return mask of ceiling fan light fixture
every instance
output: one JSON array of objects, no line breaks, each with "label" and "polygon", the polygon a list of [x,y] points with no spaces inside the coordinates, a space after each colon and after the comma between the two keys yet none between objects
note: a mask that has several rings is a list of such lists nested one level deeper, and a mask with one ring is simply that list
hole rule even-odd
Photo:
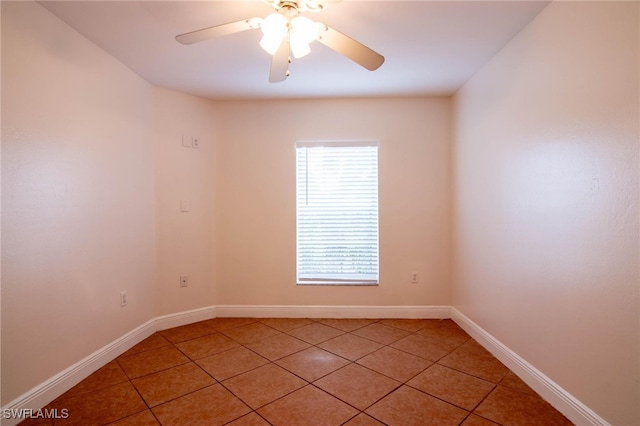
[{"label": "ceiling fan light fixture", "polygon": [[318,29],[315,23],[311,19],[299,16],[294,18],[291,22],[291,37],[299,40],[305,43],[310,43],[318,38]]},{"label": "ceiling fan light fixture", "polygon": [[260,46],[268,53],[273,56],[277,51],[283,40],[283,37],[277,37],[264,35],[259,43]]},{"label": "ceiling fan light fixture", "polygon": [[294,37],[290,37],[290,45],[291,51],[293,55],[296,59],[303,57],[309,54],[311,51],[309,44]]},{"label": "ceiling fan light fixture", "polygon": [[309,54],[311,50],[309,44],[318,38],[318,32],[315,23],[306,17],[297,16],[291,21],[289,34],[290,40],[291,50],[295,58],[300,58]]},{"label": "ceiling fan light fixture", "polygon": [[278,49],[286,35],[288,29],[287,26],[288,25],[287,18],[278,13],[273,13],[265,18],[262,22],[261,27],[263,36],[259,44],[266,51],[273,56]]}]

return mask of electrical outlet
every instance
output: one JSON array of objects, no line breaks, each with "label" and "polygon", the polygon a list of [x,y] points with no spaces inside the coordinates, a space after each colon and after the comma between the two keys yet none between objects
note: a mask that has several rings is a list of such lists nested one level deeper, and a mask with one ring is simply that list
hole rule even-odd
[{"label": "electrical outlet", "polygon": [[412,272],[411,277],[411,283],[418,283],[419,281],[418,277],[418,273],[416,272]]},{"label": "electrical outlet", "polygon": [[188,276],[184,275],[183,275],[181,276],[180,277],[180,287],[187,287],[188,285]]},{"label": "electrical outlet", "polygon": [[192,148],[196,148],[196,149],[200,147],[200,143],[198,138],[197,137],[193,137],[192,142]]},{"label": "electrical outlet", "polygon": [[122,291],[120,294],[120,305],[121,307],[125,307],[127,304],[127,293],[126,291]]}]

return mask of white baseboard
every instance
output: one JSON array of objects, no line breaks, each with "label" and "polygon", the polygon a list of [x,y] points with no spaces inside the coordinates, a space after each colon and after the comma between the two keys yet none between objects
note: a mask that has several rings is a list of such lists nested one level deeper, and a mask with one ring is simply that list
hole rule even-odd
[{"label": "white baseboard", "polygon": [[220,317],[293,318],[408,318],[441,319],[450,317],[450,306],[313,306],[291,305],[220,305],[215,307],[215,316]]},{"label": "white baseboard", "polygon": [[459,311],[452,306],[451,311],[451,318],[478,342],[510,369],[542,397],[570,420],[577,425],[609,426],[611,425],[543,373],[513,351]]},{"label": "white baseboard", "polygon": [[153,320],[155,324],[156,331],[163,330],[193,323],[209,319],[214,318],[216,314],[216,307],[207,307],[198,309],[157,317]]},{"label": "white baseboard", "polygon": [[[103,366],[141,341],[153,334],[156,330],[154,320],[150,320],[81,360],[12,401],[2,408],[1,414],[23,410],[39,410]],[[25,419],[11,418],[4,419],[0,415],[2,426],[13,426]]]}]

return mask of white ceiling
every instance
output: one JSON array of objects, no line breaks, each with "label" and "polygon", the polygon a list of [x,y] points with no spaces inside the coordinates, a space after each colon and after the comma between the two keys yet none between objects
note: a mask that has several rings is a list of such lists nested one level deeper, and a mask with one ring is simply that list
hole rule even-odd
[{"label": "white ceiling", "polygon": [[186,46],[175,41],[175,35],[202,28],[257,16],[264,17],[274,10],[261,0],[228,1],[43,1],[39,3],[151,83],[160,86],[212,99],[241,99],[447,95],[454,92],[544,8],[549,2],[543,1],[375,1],[346,0],[331,3],[320,13],[305,13],[313,20],[322,22],[354,38],[385,56],[385,62],[377,71],[369,71],[317,42],[312,44],[312,52],[307,57],[292,60],[290,77],[282,83],[269,83],[270,56],[258,46],[261,30],[250,30]]}]

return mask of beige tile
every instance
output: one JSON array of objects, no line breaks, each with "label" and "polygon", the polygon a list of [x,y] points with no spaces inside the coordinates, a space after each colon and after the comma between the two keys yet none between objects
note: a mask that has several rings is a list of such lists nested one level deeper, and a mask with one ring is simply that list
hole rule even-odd
[{"label": "beige tile", "polygon": [[448,319],[442,319],[440,320],[424,320],[424,325],[419,332],[422,333],[429,334],[433,336],[444,336],[457,334],[458,335],[464,335],[469,337],[467,333],[453,321]]},{"label": "beige tile", "polygon": [[290,331],[294,329],[299,328],[312,323],[313,322],[311,319],[303,318],[264,318],[257,320],[260,322],[268,326],[276,329],[280,331],[285,332]]},{"label": "beige tile", "polygon": [[134,380],[132,382],[148,405],[152,407],[216,383],[207,373],[193,363],[189,363],[175,367]]},{"label": "beige tile", "polygon": [[310,382],[314,381],[344,366],[350,362],[342,358],[316,347],[311,347],[281,359],[276,362],[280,366]]},{"label": "beige tile", "polygon": [[472,376],[436,364],[431,367],[408,382],[407,384],[424,392],[469,411],[473,410],[482,400],[495,386],[494,384]]},{"label": "beige tile", "polygon": [[339,330],[320,323],[315,322],[306,326],[287,332],[291,335],[297,338],[314,345],[338,336],[344,334],[343,330]]},{"label": "beige tile", "polygon": [[427,319],[423,328],[425,331],[429,329],[436,330],[444,330],[448,329],[452,330],[463,331],[453,320],[449,319]]},{"label": "beige tile", "polygon": [[431,362],[422,358],[388,347],[384,347],[358,360],[357,363],[401,382],[405,382],[413,377],[431,365]]},{"label": "beige tile", "polygon": [[215,332],[217,331],[203,322],[198,322],[160,331],[161,334],[173,343],[176,343],[204,336]]},{"label": "beige tile", "polygon": [[304,426],[308,425],[321,426],[338,426],[358,414],[357,410],[341,401],[312,386],[309,385],[259,409],[258,413],[274,425],[293,426]]},{"label": "beige tile", "polygon": [[378,323],[374,323],[365,327],[355,330],[353,334],[375,341],[384,345],[388,345],[410,334],[409,332],[397,328],[391,327]]},{"label": "beige tile", "polygon": [[281,334],[282,333],[259,322],[256,322],[238,327],[223,330],[222,333],[239,343],[244,344]]},{"label": "beige tile", "polygon": [[168,346],[128,356],[121,356],[116,359],[128,377],[132,379],[173,367],[191,361],[184,354],[172,346]]},{"label": "beige tile", "polygon": [[176,347],[193,360],[201,358],[231,349],[241,346],[239,344],[221,333],[215,332],[215,333],[176,344]]},{"label": "beige tile", "polygon": [[222,384],[252,408],[256,409],[306,385],[305,381],[274,364],[268,364],[266,365],[226,380]]},{"label": "beige tile", "polygon": [[475,341],[470,340],[443,358],[437,363],[466,373],[494,383],[499,383],[509,371],[501,362]]},{"label": "beige tile", "polygon": [[273,361],[300,351],[309,347],[309,344],[291,336],[285,334],[281,334],[247,344],[246,347],[256,352],[262,356]]},{"label": "beige tile", "polygon": [[465,420],[462,424],[461,426],[494,426],[498,425],[499,426],[498,424],[491,421],[483,418],[479,416],[472,414],[470,414]]},{"label": "beige tile", "polygon": [[90,375],[64,394],[67,396],[74,396],[93,391],[120,383],[128,381],[128,378],[118,363],[115,360],[110,362]]},{"label": "beige tile", "polygon": [[373,319],[319,319],[318,322],[344,331],[346,332],[350,332],[355,330],[366,326],[378,321]]},{"label": "beige tile", "polygon": [[363,410],[383,397],[400,385],[398,381],[394,380],[356,364],[350,364],[314,382],[316,386],[357,408]]},{"label": "beige tile", "polygon": [[97,424],[105,424],[119,420],[147,409],[146,405],[131,383],[125,382],[88,393],[69,397],[62,396],[51,404],[55,408],[68,410],[69,417],[65,419],[56,419],[54,423],[62,425],[78,425],[83,426]]},{"label": "beige tile", "polygon": [[382,344],[349,333],[334,338],[321,343],[317,345],[319,347],[335,354],[353,361],[358,359],[382,347]]},{"label": "beige tile", "polygon": [[403,386],[392,393],[366,410],[367,414],[388,425],[413,425],[420,426],[424,425],[453,426],[459,425],[465,418],[469,414],[466,411],[406,386]]},{"label": "beige tile", "polygon": [[150,410],[146,410],[141,412],[109,424],[111,426],[158,426],[160,425],[153,414]]},{"label": "beige tile", "polygon": [[425,327],[428,320],[420,319],[384,319],[379,322],[380,324],[397,328],[410,332],[415,332]]},{"label": "beige tile", "polygon": [[269,426],[270,424],[264,419],[254,412],[252,412],[228,424],[230,426]]},{"label": "beige tile", "polygon": [[268,363],[268,360],[243,347],[238,348],[227,351],[197,360],[196,363],[215,378],[216,380],[221,381],[259,367]]},{"label": "beige tile", "polygon": [[220,318],[216,318],[204,321],[204,323],[213,328],[219,331],[221,331],[246,325],[253,323],[258,320],[254,318],[226,318],[222,317]]},{"label": "beige tile", "polygon": [[437,361],[451,352],[455,348],[448,347],[438,339],[424,336],[418,333],[415,333],[399,340],[390,345],[391,347],[434,362]]},{"label": "beige tile", "polygon": [[346,426],[384,426],[384,424],[364,413],[360,413],[360,414],[353,418],[344,425]]},{"label": "beige tile", "polygon": [[506,426],[532,426],[543,425],[547,426],[566,425],[571,425],[571,422],[549,404],[536,394],[525,393],[505,387],[499,385],[473,412],[480,416]]},{"label": "beige tile", "polygon": [[517,375],[511,371],[509,371],[502,380],[499,384],[500,385],[511,389],[516,390],[527,393],[535,393],[532,388],[531,388],[521,379]]},{"label": "beige tile", "polygon": [[223,425],[252,411],[244,403],[219,384],[216,384],[158,406],[152,409],[162,425],[181,426],[206,425]]},{"label": "beige tile", "polygon": [[126,356],[135,354],[141,352],[161,348],[159,347],[169,346],[172,344],[166,338],[159,333],[155,333],[137,344],[121,355],[122,356]]},{"label": "beige tile", "polygon": [[467,333],[454,323],[449,320],[442,320],[435,322],[428,322],[426,326],[416,333],[434,339],[438,339],[444,347],[450,348],[452,350],[460,346],[472,338]]}]

